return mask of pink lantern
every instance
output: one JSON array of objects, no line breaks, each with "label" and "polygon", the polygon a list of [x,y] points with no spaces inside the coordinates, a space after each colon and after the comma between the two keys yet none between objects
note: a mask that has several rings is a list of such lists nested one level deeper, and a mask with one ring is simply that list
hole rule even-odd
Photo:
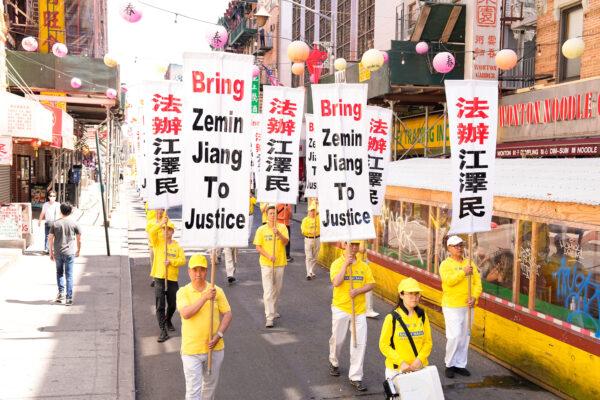
[{"label": "pink lantern", "polygon": [[73,79],[72,77],[70,84],[72,88],[77,89],[81,87],[82,86],[82,82],[80,78],[74,77]]},{"label": "pink lantern", "polygon": [[117,91],[115,89],[109,88],[108,88],[105,93],[107,98],[111,99],[115,99],[117,96]]},{"label": "pink lantern", "polygon": [[433,67],[436,72],[443,74],[450,73],[448,72],[452,71],[455,65],[455,58],[451,53],[447,52],[440,52],[434,57],[433,62]]},{"label": "pink lantern", "polygon": [[24,38],[21,43],[23,48],[27,51],[30,52],[36,51],[38,47],[38,43],[36,39],[33,37],[29,36]]},{"label": "pink lantern", "polygon": [[125,2],[121,7],[120,13],[122,18],[128,22],[132,23],[136,23],[141,19],[143,14],[141,10],[135,3],[131,2]]},{"label": "pink lantern", "polygon": [[291,69],[292,74],[296,75],[297,76],[302,76],[304,73],[304,63],[299,62],[297,63],[293,63]]},{"label": "pink lantern", "polygon": [[415,48],[417,53],[417,54],[422,55],[426,54],[429,50],[429,45],[425,42],[418,42]]},{"label": "pink lantern", "polygon": [[382,54],[384,59],[384,63],[388,63],[389,60],[389,56],[387,51],[381,51]]},{"label": "pink lantern", "polygon": [[121,87],[121,92],[123,93],[127,93],[128,89],[126,85],[122,84]]},{"label": "pink lantern", "polygon": [[498,52],[495,57],[495,62],[497,67],[502,70],[509,70],[515,67],[518,61],[518,56],[513,50],[509,49],[503,49]]},{"label": "pink lantern", "polygon": [[252,77],[255,78],[259,76],[260,74],[260,70],[259,66],[255,65],[254,65],[252,69]]},{"label": "pink lantern", "polygon": [[61,58],[67,55],[68,53],[68,49],[66,45],[62,43],[58,42],[56,42],[52,47],[52,53],[57,57]]},{"label": "pink lantern", "polygon": [[226,46],[228,41],[228,33],[225,27],[221,25],[214,26],[206,32],[206,39],[208,43],[211,47],[216,49],[220,49]]}]

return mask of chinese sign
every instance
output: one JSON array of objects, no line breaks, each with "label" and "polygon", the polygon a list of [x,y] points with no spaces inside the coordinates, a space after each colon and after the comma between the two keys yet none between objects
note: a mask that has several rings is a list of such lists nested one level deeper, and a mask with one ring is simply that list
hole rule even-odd
[{"label": "chinese sign", "polygon": [[457,80],[446,80],[445,85],[450,131],[452,170],[452,224],[450,232],[454,234],[482,232],[490,230],[493,207],[493,190],[495,167],[496,140],[498,116],[498,90],[497,81]]},{"label": "chinese sign", "polygon": [[368,134],[368,149],[369,179],[369,199],[372,206],[374,215],[381,215],[381,209],[384,202],[385,189],[386,185],[386,174],[387,166],[390,160],[390,153],[392,118],[392,110],[379,107],[371,106],[367,106],[367,118],[369,121]]},{"label": "chinese sign", "polygon": [[313,198],[318,196],[317,173],[317,169],[316,142],[314,118],[312,114],[305,114],[306,128],[306,181],[305,198]]},{"label": "chinese sign", "polygon": [[473,71],[472,75],[473,79],[494,80],[498,79],[498,71],[495,62],[495,57],[500,45],[500,8],[502,4],[500,0],[472,0],[475,4],[475,12],[473,28]]},{"label": "chinese sign", "polygon": [[39,51],[42,53],[48,53],[52,50],[52,46],[57,42],[66,43],[65,38],[65,0],[38,0],[39,18]]},{"label": "chinese sign", "polygon": [[250,186],[251,104],[253,56],[220,52],[208,53],[184,53],[183,94],[183,108],[185,124],[183,128],[183,178],[182,243],[196,247],[245,247],[248,243],[248,197]]},{"label": "chinese sign", "polygon": [[0,165],[12,165],[13,152],[12,147],[12,137],[8,136],[0,136]]},{"label": "chinese sign", "polygon": [[22,235],[23,217],[20,204],[13,203],[6,205],[0,206],[0,240],[6,240],[21,239]]},{"label": "chinese sign", "polygon": [[260,126],[262,117],[260,113],[252,115],[250,120],[251,130],[250,134],[251,136],[251,170],[254,175],[254,182],[258,188],[258,180],[260,167],[261,135]]},{"label": "chinese sign", "polygon": [[46,142],[52,142],[53,114],[38,102],[6,92],[0,92],[0,104],[3,104],[0,108],[0,131],[3,135],[24,138],[28,138],[39,139]]},{"label": "chinese sign", "polygon": [[317,173],[318,194],[321,220],[321,238],[322,242],[343,241],[359,239],[371,239],[375,237],[372,208],[369,198],[368,159],[367,155],[369,123],[366,110],[367,84],[320,84],[312,86],[312,93],[318,166]]},{"label": "chinese sign", "polygon": [[252,113],[255,114],[259,113],[259,102],[260,88],[260,84],[259,77],[257,77],[252,80],[252,101],[251,105],[252,109]]},{"label": "chinese sign", "polygon": [[275,203],[296,204],[298,195],[299,147],[304,107],[304,88],[289,88],[281,86],[264,86],[263,101],[260,148],[260,159],[257,199],[260,202]]},{"label": "chinese sign", "polygon": [[[444,127],[444,119],[441,113],[429,113],[427,120],[424,116],[405,118],[396,121],[396,135],[397,151],[401,154],[411,147],[415,150],[423,150],[426,143],[429,148],[439,148],[443,147],[445,142],[448,148],[450,147],[449,138],[449,130],[446,123],[446,127]],[[425,135],[429,136],[427,139]]]},{"label": "chinese sign", "polygon": [[142,89],[144,130],[145,134],[145,152],[146,192],[149,209],[166,208],[181,205],[182,191],[182,138],[183,128],[182,124],[183,112],[181,88],[181,83],[172,81],[158,81],[154,82],[144,82]]}]

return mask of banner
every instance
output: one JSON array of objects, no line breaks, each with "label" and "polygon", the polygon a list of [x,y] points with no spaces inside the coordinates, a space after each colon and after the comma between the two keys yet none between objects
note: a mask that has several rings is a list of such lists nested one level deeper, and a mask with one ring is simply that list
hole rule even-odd
[{"label": "banner", "polygon": [[182,215],[182,243],[196,247],[245,247],[248,243],[248,206],[250,175],[251,92],[253,56],[220,52],[208,53],[184,53],[183,92],[184,101],[183,154],[184,185]]},{"label": "banner", "polygon": [[370,188],[369,197],[373,210],[373,215],[381,215],[381,211],[384,201],[387,173],[387,169],[390,159],[391,131],[393,115],[392,110],[380,107],[371,106],[367,106],[367,117],[369,121],[368,153],[369,171],[369,186]]},{"label": "banner", "polygon": [[149,209],[167,208],[182,205],[182,153],[183,145],[181,137],[183,133],[182,119],[183,111],[181,88],[181,83],[173,81],[145,81],[142,86],[143,113],[145,146],[144,170],[146,182],[145,189]]},{"label": "banner", "polygon": [[299,147],[304,106],[304,88],[292,88],[280,86],[264,86],[263,91],[261,134],[261,162],[259,169],[257,200],[261,202],[283,204],[296,204],[298,196],[299,152]]},{"label": "banner", "polygon": [[313,198],[318,196],[318,188],[316,175],[318,166],[317,163],[315,129],[314,118],[312,114],[305,114],[306,150],[306,181],[305,198]]},{"label": "banner", "polygon": [[321,242],[344,241],[375,238],[372,209],[369,199],[368,164],[367,154],[368,138],[368,121],[366,113],[367,91],[367,84],[318,84],[312,86],[317,157],[318,162],[317,175],[318,193],[321,221]]},{"label": "banner", "polygon": [[254,114],[250,116],[251,133],[250,131],[251,139],[251,170],[254,177],[254,183],[257,189],[259,185],[258,182],[260,165],[261,135],[260,127],[261,121],[261,114]]},{"label": "banner", "polygon": [[495,175],[495,162],[498,115],[498,82],[478,80],[446,80],[445,84],[450,132],[452,167],[452,225],[449,233],[456,234],[490,231],[493,206],[493,187]]},{"label": "banner", "polygon": [[8,136],[0,136],[0,165],[12,165],[13,153],[13,148],[12,137]]}]

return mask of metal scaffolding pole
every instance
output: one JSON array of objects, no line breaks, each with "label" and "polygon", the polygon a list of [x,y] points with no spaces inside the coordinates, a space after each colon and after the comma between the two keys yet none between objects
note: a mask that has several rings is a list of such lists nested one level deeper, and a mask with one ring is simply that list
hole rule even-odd
[{"label": "metal scaffolding pole", "polygon": [[[96,129],[95,133],[95,137],[97,153],[97,161],[99,178],[101,199],[102,203],[102,207],[104,226],[106,246],[107,252],[107,256],[110,256],[110,248],[108,230],[108,223],[106,209],[106,205],[104,195],[104,187],[102,173],[102,163],[100,154],[100,149],[98,136],[98,132]],[[110,116],[110,111],[107,106],[107,123]]]}]

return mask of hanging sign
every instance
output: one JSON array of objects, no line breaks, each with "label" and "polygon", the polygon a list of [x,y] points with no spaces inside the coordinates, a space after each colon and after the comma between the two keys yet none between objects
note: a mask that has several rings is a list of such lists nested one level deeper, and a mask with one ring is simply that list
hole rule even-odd
[{"label": "hanging sign", "polygon": [[182,181],[182,138],[183,129],[182,122],[183,108],[182,104],[181,83],[173,81],[160,81],[152,82],[148,81],[143,83],[142,88],[144,130],[145,142],[145,164],[146,192],[149,209],[166,208],[181,205]]},{"label": "hanging sign", "polygon": [[498,115],[498,82],[478,80],[446,80],[445,84],[450,132],[452,167],[452,221],[450,233],[456,234],[482,232],[490,230],[493,207],[493,196]]},{"label": "hanging sign", "polygon": [[13,154],[13,150],[12,137],[8,136],[0,136],[0,165],[12,165]]},{"label": "hanging sign", "polygon": [[184,53],[183,94],[184,99],[183,156],[184,173],[183,178],[182,243],[198,247],[245,247],[248,243],[248,202],[250,175],[251,90],[253,57],[249,55],[216,52],[212,53]]},{"label": "hanging sign", "polygon": [[373,210],[373,215],[381,215],[381,211],[384,200],[386,181],[386,174],[387,168],[390,158],[390,144],[392,121],[393,114],[391,110],[380,107],[371,106],[367,106],[367,117],[369,121],[368,152],[369,174],[369,186],[370,188],[369,197]]},{"label": "hanging sign", "polygon": [[261,130],[261,161],[259,173],[257,200],[261,202],[271,203],[296,204],[298,195],[299,149],[304,103],[304,88],[291,88],[280,86],[265,86],[263,93],[263,102]]},{"label": "hanging sign", "polygon": [[251,133],[250,131],[251,139],[251,170],[254,175],[254,181],[257,188],[258,186],[258,182],[260,165],[261,135],[260,127],[261,121],[261,114],[254,114],[250,117]]},{"label": "hanging sign", "polygon": [[306,181],[305,198],[314,198],[318,196],[317,186],[317,172],[318,164],[317,166],[316,145],[315,128],[314,119],[312,114],[305,114],[305,118],[306,124],[305,123],[306,141]]},{"label": "hanging sign", "polygon": [[321,241],[325,242],[354,240],[375,238],[372,207],[369,200],[368,161],[367,157],[368,135],[368,121],[366,113],[367,91],[367,84],[318,84],[312,86],[318,167],[317,172],[318,194],[321,219]]}]

